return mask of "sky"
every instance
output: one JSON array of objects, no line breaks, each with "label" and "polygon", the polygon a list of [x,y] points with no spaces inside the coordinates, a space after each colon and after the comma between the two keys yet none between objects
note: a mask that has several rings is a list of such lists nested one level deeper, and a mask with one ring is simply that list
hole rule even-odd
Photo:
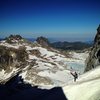
[{"label": "sky", "polygon": [[98,26],[100,23],[100,0],[0,0],[0,38],[3,38],[8,36],[11,34],[19,34],[27,38],[35,38],[40,36],[44,36],[48,38],[56,38],[64,40],[66,39],[66,41],[89,41],[93,39],[96,33],[96,30]]}]

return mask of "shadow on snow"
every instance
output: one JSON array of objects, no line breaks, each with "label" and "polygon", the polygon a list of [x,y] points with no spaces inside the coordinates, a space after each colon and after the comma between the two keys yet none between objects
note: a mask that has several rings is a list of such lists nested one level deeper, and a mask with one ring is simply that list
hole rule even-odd
[{"label": "shadow on snow", "polygon": [[39,89],[35,86],[36,87],[32,87],[30,84],[26,84],[24,83],[22,78],[18,74],[12,78],[4,85],[0,85],[0,99],[3,100],[67,100],[63,92],[61,87],[56,87],[49,90],[43,89]]}]

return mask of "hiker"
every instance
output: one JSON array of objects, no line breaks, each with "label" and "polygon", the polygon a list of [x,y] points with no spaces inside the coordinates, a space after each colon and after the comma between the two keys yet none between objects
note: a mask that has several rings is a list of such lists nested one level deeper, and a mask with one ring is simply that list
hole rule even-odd
[{"label": "hiker", "polygon": [[70,72],[71,74],[74,78],[74,82],[76,82],[76,80],[78,77],[78,75],[76,71],[72,71]]}]

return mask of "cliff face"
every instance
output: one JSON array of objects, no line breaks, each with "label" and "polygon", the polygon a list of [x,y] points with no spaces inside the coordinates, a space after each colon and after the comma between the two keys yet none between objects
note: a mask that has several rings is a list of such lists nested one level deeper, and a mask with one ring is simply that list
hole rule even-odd
[{"label": "cliff face", "polygon": [[85,71],[88,71],[94,68],[98,65],[100,64],[100,24],[99,27],[97,29],[97,33],[94,40],[94,44],[89,55],[89,56],[86,61],[87,65]]}]

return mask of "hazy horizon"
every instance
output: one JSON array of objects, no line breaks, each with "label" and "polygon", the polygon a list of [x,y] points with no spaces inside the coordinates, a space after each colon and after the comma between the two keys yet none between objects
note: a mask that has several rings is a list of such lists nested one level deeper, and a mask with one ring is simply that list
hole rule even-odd
[{"label": "hazy horizon", "polygon": [[94,39],[98,25],[100,24],[100,0],[23,0],[0,0],[0,38],[4,38],[7,37],[11,34],[18,34],[26,38],[36,38],[40,36],[43,36],[49,38],[66,39],[69,41],[90,41]]},{"label": "hazy horizon", "polygon": [[[54,42],[83,42],[92,43],[94,41],[94,37],[93,39],[87,39],[83,40],[85,39],[82,40],[81,38],[75,38],[77,39],[73,38],[75,39],[71,38],[65,38],[67,37],[63,38],[60,38],[56,37],[58,38],[54,37],[48,37],[42,36],[48,39],[49,41],[49,42],[53,43]],[[24,38],[30,41],[34,41],[39,37],[25,37],[21,36]],[[20,35],[18,34],[10,34],[9,36],[3,37],[0,38],[2,40],[3,39],[4,41],[5,38],[10,36],[11,35]]]}]

